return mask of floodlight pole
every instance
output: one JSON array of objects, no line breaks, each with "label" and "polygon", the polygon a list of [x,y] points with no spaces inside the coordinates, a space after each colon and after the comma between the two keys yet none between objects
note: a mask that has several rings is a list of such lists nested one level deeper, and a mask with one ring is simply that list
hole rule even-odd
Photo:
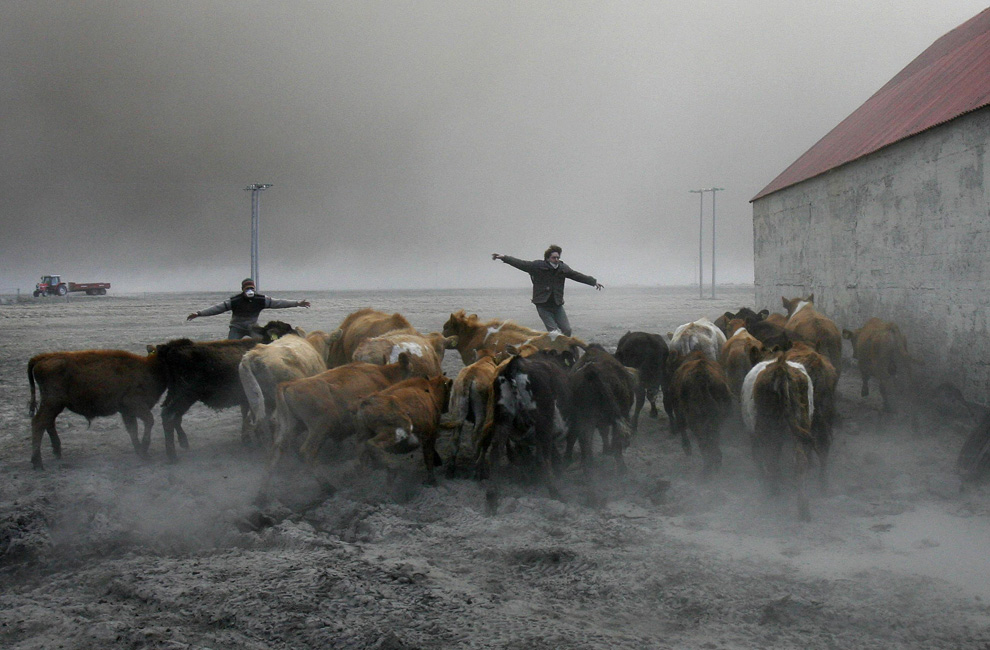
[{"label": "floodlight pole", "polygon": [[704,192],[709,191],[706,189],[699,189],[697,190],[690,190],[689,193],[698,193],[700,202],[699,203],[699,298],[704,298],[703,285],[703,200]]},{"label": "floodlight pole", "polygon": [[252,209],[251,263],[250,276],[254,281],[256,288],[260,289],[261,284],[259,274],[259,235],[260,213],[260,192],[265,190],[272,186],[272,184],[262,183],[256,183],[243,188],[247,191],[251,191]]}]

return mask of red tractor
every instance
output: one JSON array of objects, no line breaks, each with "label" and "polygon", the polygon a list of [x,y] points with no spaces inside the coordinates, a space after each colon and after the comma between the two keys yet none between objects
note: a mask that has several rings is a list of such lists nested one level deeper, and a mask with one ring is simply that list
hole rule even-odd
[{"label": "red tractor", "polygon": [[110,287],[110,283],[86,283],[62,282],[59,275],[45,275],[41,277],[41,282],[37,284],[33,294],[34,297],[55,295],[64,296],[68,293],[73,292],[84,292],[88,295],[105,295],[107,291]]}]

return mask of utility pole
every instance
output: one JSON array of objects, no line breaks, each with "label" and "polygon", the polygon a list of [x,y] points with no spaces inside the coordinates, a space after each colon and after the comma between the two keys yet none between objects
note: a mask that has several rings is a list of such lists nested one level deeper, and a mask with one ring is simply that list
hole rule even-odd
[{"label": "utility pole", "polygon": [[703,285],[703,200],[704,192],[709,191],[706,189],[699,189],[697,190],[690,190],[689,193],[698,193],[700,201],[699,204],[699,298],[704,298]]},{"label": "utility pole", "polygon": [[709,189],[712,193],[712,274],[711,272],[712,289],[711,298],[715,300],[715,291],[716,277],[715,273],[716,269],[716,256],[715,252],[716,230],[716,193],[725,189],[716,186]]},{"label": "utility pole", "polygon": [[250,276],[254,281],[257,289],[260,290],[261,284],[259,275],[259,234],[260,212],[260,193],[273,185],[266,183],[256,183],[243,188],[247,191],[251,191],[252,211],[251,263]]},{"label": "utility pole", "polygon": [[715,272],[716,268],[715,251],[715,199],[717,191],[723,191],[725,188],[715,187],[693,190],[689,190],[690,193],[698,193],[700,198],[699,213],[699,297],[704,299],[703,282],[703,197],[705,192],[711,192],[713,197],[712,206],[712,290],[711,297],[715,299]]}]

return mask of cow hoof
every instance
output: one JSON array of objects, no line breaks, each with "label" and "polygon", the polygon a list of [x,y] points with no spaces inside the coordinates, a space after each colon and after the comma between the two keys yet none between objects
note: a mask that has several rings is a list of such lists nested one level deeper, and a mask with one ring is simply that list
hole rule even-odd
[{"label": "cow hoof", "polygon": [[34,460],[36,459],[32,459],[32,465],[34,470],[39,471],[43,471],[44,467],[42,462],[40,459]]},{"label": "cow hoof", "polygon": [[425,481],[424,479],[423,485],[429,487],[435,487],[439,484],[438,483],[437,479],[434,477],[428,477]]}]

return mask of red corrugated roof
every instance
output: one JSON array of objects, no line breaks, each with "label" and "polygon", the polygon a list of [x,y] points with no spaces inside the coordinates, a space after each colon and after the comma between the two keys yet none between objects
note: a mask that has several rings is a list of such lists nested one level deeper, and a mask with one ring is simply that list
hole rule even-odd
[{"label": "red corrugated roof", "polygon": [[862,105],[819,141],[754,197],[752,201],[816,176],[969,112],[990,104],[990,8],[941,37]]}]

